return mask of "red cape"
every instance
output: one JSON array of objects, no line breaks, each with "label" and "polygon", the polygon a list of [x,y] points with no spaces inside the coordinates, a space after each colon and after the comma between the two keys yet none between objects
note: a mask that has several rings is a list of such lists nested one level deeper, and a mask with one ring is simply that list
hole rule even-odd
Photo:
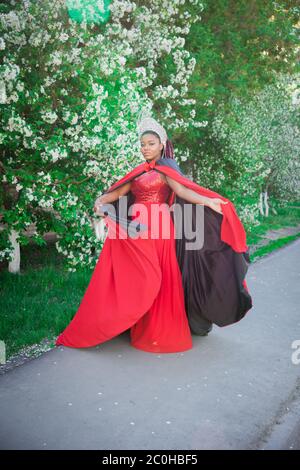
[{"label": "red cape", "polygon": [[[203,196],[214,198],[219,198],[229,203],[222,205],[223,218],[221,226],[221,240],[231,246],[234,251],[239,252],[244,252],[248,251],[248,247],[246,243],[246,233],[243,225],[237,214],[234,204],[228,199],[218,193],[199,185],[183,175],[176,170],[167,166],[158,165],[153,160],[150,164],[147,162],[142,163],[135,168],[118,181],[113,184],[104,194],[110,192],[124,184],[130,181],[137,176],[154,168],[158,171],[171,178],[172,178],[186,187],[194,191]],[[167,204],[172,205],[175,199],[175,194],[173,191]]]}]

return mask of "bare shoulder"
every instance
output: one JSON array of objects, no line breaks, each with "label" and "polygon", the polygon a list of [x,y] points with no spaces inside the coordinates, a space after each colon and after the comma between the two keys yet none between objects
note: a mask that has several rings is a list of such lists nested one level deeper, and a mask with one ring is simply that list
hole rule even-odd
[{"label": "bare shoulder", "polygon": [[166,176],[166,181],[167,183],[170,187],[176,194],[180,196],[185,191],[185,187],[180,183],[174,179],[169,176]]},{"label": "bare shoulder", "polygon": [[165,175],[161,173],[160,172],[160,176],[163,182],[164,181],[166,183],[168,183],[166,175]]},{"label": "bare shoulder", "polygon": [[115,190],[118,191],[120,197],[121,196],[122,196],[126,194],[130,191],[131,187],[131,181],[124,183],[120,186],[120,187]]}]

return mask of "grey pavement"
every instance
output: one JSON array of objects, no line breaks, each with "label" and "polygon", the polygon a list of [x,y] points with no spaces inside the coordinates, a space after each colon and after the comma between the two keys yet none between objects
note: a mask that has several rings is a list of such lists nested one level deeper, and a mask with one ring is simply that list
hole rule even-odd
[{"label": "grey pavement", "polygon": [[253,307],[239,323],[222,328],[215,326],[207,337],[193,336],[193,349],[184,353],[158,354],[143,352],[130,346],[129,330],[115,338],[94,348],[76,349],[59,346],[41,356],[11,370],[0,377],[0,449],[144,449],[148,450],[205,449],[260,449],[299,448],[300,414],[300,365],[292,362],[292,343],[300,338],[300,239],[250,265],[246,281],[253,298]]}]

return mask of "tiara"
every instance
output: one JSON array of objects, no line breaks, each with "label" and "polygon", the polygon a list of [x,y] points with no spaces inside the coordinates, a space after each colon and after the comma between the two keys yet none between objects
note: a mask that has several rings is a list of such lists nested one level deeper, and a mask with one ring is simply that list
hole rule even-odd
[{"label": "tiara", "polygon": [[137,126],[139,137],[140,138],[145,131],[152,131],[156,132],[159,136],[163,144],[166,145],[168,138],[167,134],[165,130],[154,118],[150,117],[144,117],[138,122]]}]

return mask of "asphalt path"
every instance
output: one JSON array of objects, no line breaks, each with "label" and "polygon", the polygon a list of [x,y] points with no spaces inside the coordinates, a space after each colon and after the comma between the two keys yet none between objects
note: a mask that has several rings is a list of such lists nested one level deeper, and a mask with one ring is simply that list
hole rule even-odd
[{"label": "asphalt path", "polygon": [[24,364],[15,368],[0,376],[0,449],[160,449],[165,450],[188,449],[299,449],[300,413],[299,395],[300,387],[300,366],[295,359],[296,352],[292,344],[300,338],[300,239],[250,265],[246,280],[253,299],[253,307],[239,323],[222,328],[215,326],[207,337],[193,336],[193,349],[182,353],[156,354],[140,351],[130,345],[129,330],[115,338],[94,348],[76,349],[59,346]]}]

